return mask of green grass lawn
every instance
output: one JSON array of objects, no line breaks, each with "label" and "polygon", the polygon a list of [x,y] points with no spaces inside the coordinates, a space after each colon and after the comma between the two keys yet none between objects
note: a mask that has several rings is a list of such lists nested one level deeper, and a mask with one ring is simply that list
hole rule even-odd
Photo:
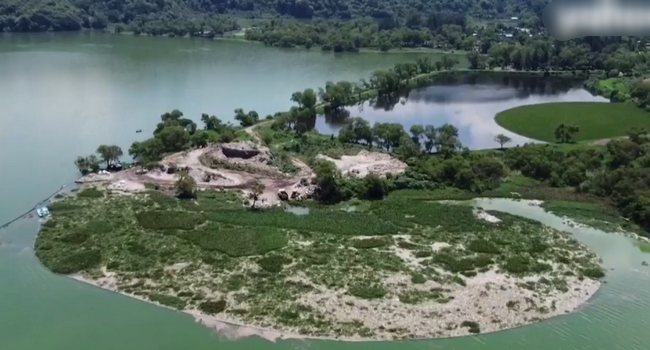
[{"label": "green grass lawn", "polygon": [[563,102],[561,103],[549,103],[516,107],[499,113],[494,117],[497,124],[508,130],[523,136],[542,141],[555,142],[554,130],[561,123],[578,125],[580,130],[575,136],[575,141],[588,141],[623,136],[633,127],[639,127],[650,128],[650,114],[630,104],[616,103],[584,102]]}]

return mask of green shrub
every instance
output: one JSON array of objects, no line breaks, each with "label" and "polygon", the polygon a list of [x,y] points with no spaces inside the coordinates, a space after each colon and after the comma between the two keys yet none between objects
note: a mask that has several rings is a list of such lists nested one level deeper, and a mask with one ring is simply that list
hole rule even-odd
[{"label": "green shrub", "polygon": [[97,198],[104,197],[104,193],[98,189],[94,188],[91,187],[83,190],[77,193],[77,196],[87,198]]},{"label": "green shrub", "polygon": [[415,256],[418,258],[424,258],[432,256],[432,251],[428,250],[422,250],[415,252]]},{"label": "green shrub", "polygon": [[59,240],[64,243],[75,244],[81,244],[88,240],[91,236],[85,232],[75,231],[73,232],[62,236]]},{"label": "green shrub", "polygon": [[598,267],[593,267],[595,268],[589,268],[585,269],[582,271],[583,275],[589,278],[595,279],[599,279],[605,276],[604,270],[603,269]]},{"label": "green shrub", "polygon": [[204,229],[181,232],[179,237],[189,240],[203,249],[218,251],[233,257],[256,255],[261,255],[267,252],[284,247],[287,243],[287,239],[285,233],[275,228],[269,227],[238,227],[210,224]]},{"label": "green shrub", "polygon": [[52,212],[57,212],[72,211],[82,209],[82,206],[74,204],[63,202],[54,202],[48,206],[49,211]]},{"label": "green shrub", "polygon": [[289,229],[301,231],[312,231],[316,230],[323,233],[352,236],[383,235],[397,234],[400,230],[396,225],[370,213],[348,212],[317,208],[310,208],[310,214],[298,216],[287,212],[280,208],[274,208],[261,211],[225,210],[206,214],[209,221],[232,225],[252,227],[269,227],[279,229]]},{"label": "green shrub", "polygon": [[218,314],[222,312],[226,309],[227,305],[226,301],[222,299],[223,300],[213,301],[209,301],[203,302],[198,305],[198,309],[203,312],[205,313],[215,315],[213,314]]},{"label": "green shrub", "polygon": [[468,246],[468,249],[472,251],[477,253],[494,254],[498,254],[501,252],[496,245],[492,242],[488,241],[484,239],[477,239],[471,241]]},{"label": "green shrub", "polygon": [[101,258],[101,254],[99,250],[93,250],[83,250],[74,252],[55,261],[51,265],[51,269],[54,273],[65,274],[70,274],[93,268],[99,265]]},{"label": "green shrub", "polygon": [[81,230],[81,231],[90,235],[99,234],[104,234],[108,233],[112,230],[112,226],[110,222],[106,220],[90,220]]},{"label": "green shrub", "polygon": [[404,241],[400,241],[397,243],[398,247],[403,248],[401,249],[415,250],[421,247],[421,246],[410,242]]},{"label": "green shrub", "polygon": [[349,293],[354,296],[365,299],[379,299],[384,297],[387,293],[385,289],[381,286],[377,284],[371,283],[359,283],[348,288]]},{"label": "green shrub", "polygon": [[277,255],[260,258],[257,262],[260,267],[266,271],[274,273],[278,273],[282,271],[283,265],[291,263],[291,259],[283,256]]},{"label": "green shrub", "polygon": [[151,301],[160,303],[160,304],[171,307],[175,309],[181,310],[185,308],[186,302],[178,297],[169,295],[153,293],[148,296]]},{"label": "green shrub", "polygon": [[538,253],[542,253],[548,249],[548,245],[544,243],[539,239],[533,239],[530,246],[529,251],[532,254]]},{"label": "green shrub", "polygon": [[477,322],[471,321],[464,321],[461,323],[461,327],[465,327],[469,328],[469,332],[475,334],[481,333],[480,332],[480,326]]},{"label": "green shrub", "polygon": [[155,211],[146,211],[135,214],[138,222],[143,228],[157,230],[167,230],[171,229],[186,230],[191,230],[205,221],[205,217],[197,213],[180,211],[162,211],[159,210]]},{"label": "green shrub", "polygon": [[47,228],[51,228],[56,227],[57,223],[56,220],[52,219],[50,219],[43,223],[43,227]]},{"label": "green shrub", "polygon": [[365,239],[356,239],[352,241],[352,246],[358,249],[366,249],[383,247],[388,245],[390,241],[384,238],[367,238]]},{"label": "green shrub", "polygon": [[411,279],[412,283],[417,284],[422,284],[426,282],[426,278],[422,274],[418,273],[415,273],[411,275]]},{"label": "green shrub", "polygon": [[400,302],[407,304],[417,304],[429,300],[434,299],[438,299],[442,298],[442,294],[438,291],[430,291],[412,290],[408,290],[399,294],[398,298],[399,298]]},{"label": "green shrub", "polygon": [[527,258],[520,256],[515,256],[508,259],[503,267],[507,272],[516,274],[528,272],[529,268],[530,262]]}]

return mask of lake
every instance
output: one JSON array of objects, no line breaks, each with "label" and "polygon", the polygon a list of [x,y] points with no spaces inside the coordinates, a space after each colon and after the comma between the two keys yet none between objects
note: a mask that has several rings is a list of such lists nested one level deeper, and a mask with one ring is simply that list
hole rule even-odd
[{"label": "lake", "polygon": [[[473,76],[460,79],[447,79],[433,86],[411,90],[408,94],[400,96],[390,101],[370,101],[346,109],[351,117],[361,116],[372,124],[376,122],[401,122],[407,132],[413,124],[441,126],[446,123],[454,125],[459,129],[460,142],[471,149],[495,148],[499,146],[494,140],[494,136],[502,133],[513,139],[509,146],[535,141],[506,130],[495,123],[494,117],[498,112],[522,105],[542,103],[570,101],[584,101],[609,102],[605,98],[593,95],[584,89],[580,81],[555,80],[527,77],[505,77]],[[316,129],[320,132],[328,134],[337,134],[346,121],[340,117],[325,116],[316,121]]]},{"label": "lake", "polygon": [[[3,109],[0,115],[0,163],[3,167],[0,189],[0,225],[15,217],[78,176],[72,162],[77,155],[92,153],[100,143],[115,143],[127,149],[131,142],[149,135],[161,113],[176,108],[197,119],[203,111],[229,120],[235,108],[255,109],[262,115],[289,108],[292,91],[321,86],[328,80],[355,80],[404,60],[415,60],[418,55],[386,54],[335,55],[314,51],[280,50],[255,44],[173,38],[153,38],[87,33],[68,34],[0,35],[0,104]],[[32,247],[39,223],[34,219],[25,218],[0,231],[0,337],[3,350],[206,350],[210,349],[241,350],[283,349],[386,350],[396,348],[395,343],[342,343],[331,341],[281,341],[274,343],[255,338],[229,342],[210,330],[195,324],[192,317],[124,297],[49,273],[37,262]],[[530,326],[497,333],[463,338],[405,342],[398,345],[406,350],[426,349],[487,350],[515,349],[538,350],[609,350],[613,349],[638,350],[650,348],[650,336],[646,332],[650,318],[650,269],[640,266],[650,255],[640,252],[629,239],[600,232],[566,227],[555,217],[536,208],[500,201],[480,203],[485,209],[498,208],[541,220],[575,234],[602,256],[609,270],[607,282],[592,301],[578,312]],[[552,95],[533,94],[523,98],[515,86],[472,83],[457,85],[450,84],[410,92],[405,105],[396,104],[389,113],[366,105],[360,115],[379,121],[405,117],[405,123],[441,124],[446,120],[459,126],[465,144],[480,147],[471,141],[485,126],[491,112],[509,106],[506,101],[539,101],[552,98],[577,99],[586,93],[579,89]],[[513,96],[499,102],[492,90]]]}]

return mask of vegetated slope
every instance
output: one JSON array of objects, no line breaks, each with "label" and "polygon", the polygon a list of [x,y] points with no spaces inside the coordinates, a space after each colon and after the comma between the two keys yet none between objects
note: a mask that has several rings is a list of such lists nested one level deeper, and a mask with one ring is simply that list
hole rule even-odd
[{"label": "vegetated slope", "polygon": [[563,102],[559,103],[549,103],[517,107],[498,113],[495,119],[499,125],[512,132],[541,141],[556,142],[554,131],[559,124],[568,124],[577,125],[580,131],[575,135],[575,141],[595,140],[623,136],[633,127],[641,127],[650,128],[650,119],[645,111],[630,104],[590,102]]},{"label": "vegetated slope", "polygon": [[442,11],[447,11],[480,18],[501,18],[526,12],[534,12],[539,14],[545,4],[545,0],[535,1],[530,0],[522,1],[473,0],[469,1],[439,0],[434,2],[420,0],[403,0],[399,1],[377,0],[256,0],[235,1],[213,0],[3,0],[0,3],[0,31],[45,31],[78,30],[82,27],[91,28],[104,28],[109,23],[129,23],[136,21],[159,19],[176,20],[189,17],[203,17],[207,15],[233,14],[249,17],[272,15],[286,16],[304,19],[315,18],[340,18],[365,17],[383,18],[396,17],[400,18],[412,13],[424,13]]}]

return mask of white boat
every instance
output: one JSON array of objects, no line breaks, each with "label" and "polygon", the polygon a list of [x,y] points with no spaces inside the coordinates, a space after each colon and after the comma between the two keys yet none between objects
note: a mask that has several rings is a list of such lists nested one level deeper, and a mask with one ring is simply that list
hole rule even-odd
[{"label": "white boat", "polygon": [[48,216],[49,214],[49,209],[47,207],[43,207],[42,210],[43,216]]},{"label": "white boat", "polygon": [[44,215],[42,208],[37,208],[37,210],[36,211],[38,216],[42,218]]}]

